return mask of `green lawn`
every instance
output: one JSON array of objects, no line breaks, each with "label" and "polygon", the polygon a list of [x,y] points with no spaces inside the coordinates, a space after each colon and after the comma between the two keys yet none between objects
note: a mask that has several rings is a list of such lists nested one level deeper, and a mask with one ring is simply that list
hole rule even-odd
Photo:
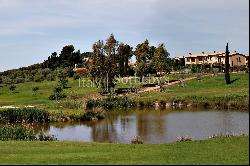
[{"label": "green lawn", "polygon": [[[130,98],[136,101],[150,102],[159,101],[168,101],[174,98],[179,98],[179,97],[188,99],[197,98],[204,97],[213,102],[212,99],[214,97],[230,97],[226,100],[231,100],[236,103],[243,101],[243,105],[246,105],[248,95],[249,85],[249,74],[243,73],[239,73],[235,74],[231,74],[231,80],[235,80],[231,85],[225,85],[224,74],[212,77],[212,76],[203,77],[200,81],[196,79],[189,81],[185,82],[183,87],[176,85],[171,86],[166,88],[166,91],[163,92],[153,91],[135,95]],[[53,86],[57,83],[55,81],[51,82],[45,81],[44,82],[34,83],[33,82],[17,84],[16,93],[11,93],[7,86],[0,87],[0,106],[9,105],[21,106],[30,105],[41,107],[53,112],[58,112],[57,102],[49,100],[48,98],[52,93]],[[79,88],[79,81],[77,80],[69,79],[69,83],[68,86],[71,87],[64,90],[69,98],[72,94],[76,94],[79,96],[79,100],[85,99],[92,95],[98,95],[98,88],[90,86],[90,82],[85,77],[84,82],[86,87],[82,87],[83,83],[82,81]],[[133,77],[130,85],[125,82],[118,81],[116,88],[127,87],[136,87],[141,86],[141,83],[134,81]],[[184,78],[194,76],[194,74],[172,74],[166,77],[173,79]],[[39,89],[35,95],[33,93],[31,88],[38,85]],[[75,112],[75,110],[64,108],[60,108],[60,112],[61,111]],[[239,96],[243,96],[243,98],[237,97]],[[213,99],[217,101],[217,98]],[[234,97],[231,99],[230,96]]]},{"label": "green lawn", "polygon": [[143,101],[154,101],[165,100],[165,101],[169,100],[173,98],[180,97],[185,98],[185,97],[189,98],[190,96],[207,97],[214,97],[235,96],[249,96],[249,74],[243,73],[239,73],[237,74],[231,74],[231,80],[235,80],[234,82],[229,85],[226,85],[225,82],[224,74],[216,76],[208,76],[204,77],[200,80],[195,79],[190,81],[184,82],[183,86],[175,85],[167,87],[166,88],[165,92],[161,92],[155,91],[148,92],[132,97],[136,100]]},{"label": "green lawn", "polygon": [[[52,111],[56,111],[58,110],[56,101],[49,100],[48,97],[52,94],[53,88],[56,84],[58,82],[54,81],[50,82],[51,81],[46,81],[42,82],[31,82],[16,84],[16,89],[14,93],[10,92],[9,87],[5,85],[2,87],[0,87],[0,106],[6,106],[10,105],[19,106],[25,106],[29,105],[36,106],[41,108],[45,108]],[[97,89],[94,87],[83,87],[81,81],[81,87],[79,87],[79,81],[77,80],[69,79],[68,88],[64,90],[64,93],[69,97],[72,95],[76,95],[81,97],[84,96],[97,93]],[[33,87],[38,85],[39,89],[34,95],[34,91],[33,93],[32,88]],[[65,111],[73,111],[69,109]]]},{"label": "green lawn", "polygon": [[249,136],[240,136],[242,137],[220,138],[206,140],[167,144],[150,144],[136,145],[128,144],[130,145],[122,144],[87,143],[73,142],[36,142],[14,141],[0,142],[0,164],[233,164],[249,164]]}]

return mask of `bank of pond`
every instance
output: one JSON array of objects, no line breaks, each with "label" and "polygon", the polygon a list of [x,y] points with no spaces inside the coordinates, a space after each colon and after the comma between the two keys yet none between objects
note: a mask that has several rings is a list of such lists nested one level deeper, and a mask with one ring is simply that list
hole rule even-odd
[{"label": "bank of pond", "polygon": [[110,109],[104,110],[100,108],[85,111],[81,114],[69,115],[61,113],[51,113],[45,110],[34,108],[22,108],[16,109],[0,110],[0,133],[1,137],[0,140],[32,140],[51,141],[55,140],[64,141],[101,142],[118,143],[131,143],[131,140],[136,136],[140,137],[144,143],[148,144],[174,142],[180,140],[199,140],[217,137],[229,136],[245,134],[249,133],[249,111],[223,110],[219,110],[189,107],[184,109],[172,109]]},{"label": "bank of pond", "polygon": [[190,96],[178,97],[174,97],[167,100],[160,100],[156,101],[152,100],[148,100],[137,98],[132,98],[125,96],[120,97],[120,96],[111,97],[100,99],[96,99],[88,100],[85,104],[85,108],[88,109],[99,107],[106,108],[106,109],[119,108],[144,108],[165,109],[174,108],[196,107],[202,107],[210,109],[233,109],[248,110],[249,104],[249,96],[247,95],[237,95],[215,96],[194,96]]}]

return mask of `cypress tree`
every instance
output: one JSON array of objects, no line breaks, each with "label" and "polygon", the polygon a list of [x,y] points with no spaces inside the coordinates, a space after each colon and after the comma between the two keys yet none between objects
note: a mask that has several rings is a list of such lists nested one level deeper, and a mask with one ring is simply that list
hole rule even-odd
[{"label": "cypress tree", "polygon": [[227,43],[225,55],[225,76],[226,84],[230,84],[230,70],[229,57],[229,53],[230,53],[228,49],[228,43]]}]

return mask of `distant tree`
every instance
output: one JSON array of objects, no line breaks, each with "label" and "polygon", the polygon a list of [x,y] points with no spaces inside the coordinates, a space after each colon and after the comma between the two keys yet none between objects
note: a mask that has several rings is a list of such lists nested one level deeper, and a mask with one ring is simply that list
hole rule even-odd
[{"label": "distant tree", "polygon": [[49,56],[47,60],[45,60],[43,64],[43,68],[49,68],[53,70],[54,70],[58,67],[60,66],[59,57],[58,57],[56,52],[54,52],[50,55],[52,56]]},{"label": "distant tree", "polygon": [[170,64],[170,66],[171,66],[173,70],[179,70],[184,68],[185,66],[185,61],[183,60],[172,59],[174,58],[168,60],[168,64]]},{"label": "distant tree", "polygon": [[128,75],[129,65],[128,66],[129,59],[133,56],[132,47],[130,47],[130,46],[126,44],[120,43],[118,47],[118,61],[119,65],[118,67],[119,75],[123,76]]},{"label": "distant tree", "polygon": [[170,71],[170,67],[168,63],[169,55],[169,54],[165,48],[164,44],[161,44],[155,49],[152,60],[152,65],[154,69],[156,72],[160,72],[161,75],[163,71],[164,72]]},{"label": "distant tree", "polygon": [[140,78],[140,81],[142,81],[142,77],[147,75],[150,71],[150,65],[155,49],[155,47],[151,46],[150,48],[148,40],[146,40],[142,43],[137,45],[134,54],[135,52],[136,59],[137,69],[136,67],[137,74]]},{"label": "distant tree", "polygon": [[93,58],[92,56],[93,62],[89,68],[90,70],[90,74],[89,72],[91,79],[97,84],[98,88],[99,86],[104,90],[108,92],[115,86],[114,79],[118,72],[117,71],[119,62],[118,49],[118,41],[115,39],[113,34],[112,33],[108,39],[107,39],[105,43],[104,42],[99,40],[93,44]]},{"label": "distant tree", "polygon": [[67,87],[68,81],[66,74],[66,72],[65,72],[61,69],[58,70],[58,76],[57,74],[58,80],[58,82],[60,86],[64,89]]},{"label": "distant tree", "polygon": [[90,75],[91,80],[96,84],[99,89],[99,83],[103,82],[104,77],[105,79],[106,72],[105,59],[106,59],[104,51],[104,46],[103,41],[99,41],[101,40],[98,41],[94,43],[92,49],[93,47],[93,63],[88,67],[90,71],[89,73]]},{"label": "distant tree", "polygon": [[50,96],[49,97],[50,100],[56,100],[57,101],[61,99],[62,98],[66,97],[67,96],[63,93],[63,89],[61,85],[56,85],[53,89],[53,94]]},{"label": "distant tree", "polygon": [[0,77],[0,84],[4,83],[3,82],[3,80],[1,76]]},{"label": "distant tree", "polygon": [[9,90],[13,92],[15,91],[16,87],[16,86],[12,84],[9,86]]},{"label": "distant tree", "polygon": [[34,81],[36,82],[40,82],[44,80],[44,77],[42,73],[40,73],[42,72],[37,70],[37,72],[34,76]]},{"label": "distant tree", "polygon": [[33,94],[37,94],[36,93],[39,89],[39,87],[37,86],[33,87],[32,88]]},{"label": "distant tree", "polygon": [[230,53],[228,49],[228,42],[226,46],[225,59],[225,78],[226,84],[230,84],[230,70],[229,57],[229,53]]},{"label": "distant tree", "polygon": [[67,67],[74,66],[76,64],[81,63],[81,59],[80,52],[79,50],[75,52],[73,51],[75,50],[73,45],[66,45],[68,46],[64,46],[61,52],[59,58],[61,68],[62,67]]}]

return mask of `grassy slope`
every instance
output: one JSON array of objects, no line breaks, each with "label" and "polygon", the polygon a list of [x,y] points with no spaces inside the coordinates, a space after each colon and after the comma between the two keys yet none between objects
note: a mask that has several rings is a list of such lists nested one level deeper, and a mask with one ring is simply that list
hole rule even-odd
[{"label": "grassy slope", "polygon": [[178,86],[180,85],[175,85],[168,87],[167,88],[167,92],[160,92],[154,91],[141,94],[138,95],[134,97],[136,100],[143,101],[151,101],[164,100],[168,100],[175,97],[199,96],[204,97],[228,96],[231,95],[247,95],[249,96],[248,92],[249,90],[249,75],[244,73],[242,74],[231,74],[231,80],[237,79],[236,81],[229,85],[225,85],[224,75],[220,75],[215,77],[210,76],[206,77],[204,77],[199,81],[196,79],[189,81],[188,81],[184,83],[184,87]]},{"label": "grassy slope", "polygon": [[220,138],[208,140],[177,143],[170,144],[138,145],[114,144],[92,143],[66,142],[32,142],[16,141],[0,142],[0,164],[249,164],[249,137],[241,136],[242,137]]},{"label": "grassy slope", "polygon": [[[155,91],[151,92],[148,92],[134,96],[132,97],[136,100],[143,101],[151,101],[164,100],[166,101],[172,98],[177,97],[197,96],[206,97],[220,96],[237,95],[248,95],[249,85],[249,75],[244,73],[245,74],[231,74],[231,80],[238,78],[239,79],[229,85],[225,85],[224,75],[220,75],[215,77],[204,77],[201,81],[193,80],[186,82],[184,88],[177,85],[172,86],[167,88],[168,92],[159,92]],[[0,106],[7,105],[33,105],[45,108],[56,112],[59,109],[54,106],[56,106],[55,101],[51,101],[47,98],[52,92],[53,87],[57,82],[49,82],[45,81],[40,83],[28,83],[18,84],[16,89],[17,93],[12,94],[6,86],[0,88]],[[76,93],[80,96],[88,96],[91,94],[96,94],[98,90],[94,87],[79,87],[79,81],[70,79],[69,84],[69,88],[64,90],[66,94]],[[132,81],[133,85],[128,85],[125,83],[119,83],[116,87],[129,87],[141,85]],[[183,75],[170,75],[169,78],[174,79],[182,77],[194,76],[189,74]],[[37,86],[40,88],[35,96],[31,90],[33,86]],[[68,110],[72,112],[72,110]]]},{"label": "grassy slope", "polygon": [[[0,106],[11,105],[18,106],[22,106],[31,105],[40,107],[45,108],[50,111],[51,111],[55,112],[59,110],[56,107],[56,101],[52,101],[47,98],[52,94],[53,88],[56,84],[58,82],[54,81],[50,82],[46,81],[42,82],[32,82],[17,84],[16,87],[16,92],[18,93],[11,93],[7,86],[0,88]],[[69,82],[68,87],[71,87],[64,90],[64,91],[67,95],[68,96],[73,93],[78,95],[80,96],[84,96],[90,94],[96,93],[97,89],[93,87],[79,87],[79,81],[77,80],[69,79]],[[39,90],[34,94],[31,88],[35,86],[39,86]],[[63,111],[65,111],[72,112],[72,110],[67,109]]]}]

